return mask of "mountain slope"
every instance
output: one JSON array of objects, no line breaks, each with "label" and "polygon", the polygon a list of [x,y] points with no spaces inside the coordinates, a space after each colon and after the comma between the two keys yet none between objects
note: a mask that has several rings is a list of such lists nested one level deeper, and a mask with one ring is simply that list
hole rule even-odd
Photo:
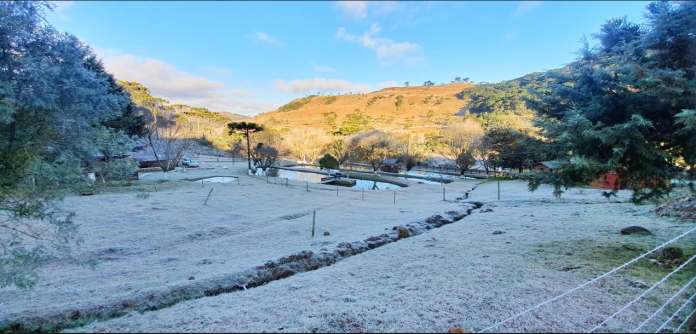
[{"label": "mountain slope", "polygon": [[297,99],[279,108],[275,111],[264,113],[254,117],[254,121],[277,128],[315,128],[336,132],[348,115],[358,112],[369,117],[374,127],[386,130],[407,129],[417,133],[426,133],[435,131],[450,118],[463,115],[468,102],[456,97],[461,91],[475,85],[468,83],[454,83],[435,86],[422,86],[386,88],[379,91],[370,93],[334,96],[310,96]]}]

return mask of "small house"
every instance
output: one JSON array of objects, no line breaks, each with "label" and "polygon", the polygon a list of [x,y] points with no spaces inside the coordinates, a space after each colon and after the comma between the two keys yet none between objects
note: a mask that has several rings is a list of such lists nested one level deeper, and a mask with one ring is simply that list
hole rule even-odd
[{"label": "small house", "polygon": [[552,172],[557,171],[559,170],[561,165],[559,162],[555,161],[543,161],[545,162],[540,162],[535,164],[532,166],[532,170],[536,172],[539,171],[545,171]]},{"label": "small house", "polygon": [[380,170],[384,172],[395,173],[400,173],[401,168],[400,164],[396,158],[391,158],[389,159],[385,159],[382,164],[380,168]]}]

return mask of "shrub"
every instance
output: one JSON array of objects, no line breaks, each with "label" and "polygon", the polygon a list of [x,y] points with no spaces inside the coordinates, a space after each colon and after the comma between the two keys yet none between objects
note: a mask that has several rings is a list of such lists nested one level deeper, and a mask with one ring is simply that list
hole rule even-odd
[{"label": "shrub", "polygon": [[328,169],[326,170],[335,169],[339,169],[339,161],[330,154],[326,153],[319,161],[319,165],[321,169]]}]

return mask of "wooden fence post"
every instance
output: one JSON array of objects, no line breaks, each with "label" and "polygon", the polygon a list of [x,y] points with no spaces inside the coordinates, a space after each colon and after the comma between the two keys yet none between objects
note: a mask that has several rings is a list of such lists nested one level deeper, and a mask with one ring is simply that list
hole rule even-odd
[{"label": "wooden fence post", "polygon": [[211,188],[211,189],[205,201],[204,205],[207,205],[207,202],[211,195],[214,188]]}]

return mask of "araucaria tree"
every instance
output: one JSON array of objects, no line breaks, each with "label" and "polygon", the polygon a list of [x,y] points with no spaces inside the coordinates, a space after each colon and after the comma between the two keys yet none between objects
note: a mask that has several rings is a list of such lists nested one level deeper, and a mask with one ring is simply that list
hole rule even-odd
[{"label": "araucaria tree", "polygon": [[530,176],[530,189],[535,189],[541,184],[552,184],[560,195],[561,188],[584,184],[610,171],[616,171],[619,175],[618,187],[632,190],[634,202],[663,196],[671,190],[671,179],[679,174],[679,166],[689,170],[693,178],[696,165],[696,35],[696,2],[652,2],[647,7],[645,27],[628,22],[625,17],[607,21],[594,37],[600,43],[592,49],[586,41],[579,53],[579,59],[556,76],[550,92],[535,108],[538,112],[550,117],[551,121],[543,122],[544,136],[549,139],[544,147],[563,165],[561,173],[538,173]]},{"label": "araucaria tree", "polygon": [[247,144],[248,168],[250,174],[251,172],[251,153],[250,138],[250,134],[264,130],[263,126],[256,123],[250,122],[232,122],[227,125],[229,130],[230,135],[237,133],[241,133],[245,136]]}]

